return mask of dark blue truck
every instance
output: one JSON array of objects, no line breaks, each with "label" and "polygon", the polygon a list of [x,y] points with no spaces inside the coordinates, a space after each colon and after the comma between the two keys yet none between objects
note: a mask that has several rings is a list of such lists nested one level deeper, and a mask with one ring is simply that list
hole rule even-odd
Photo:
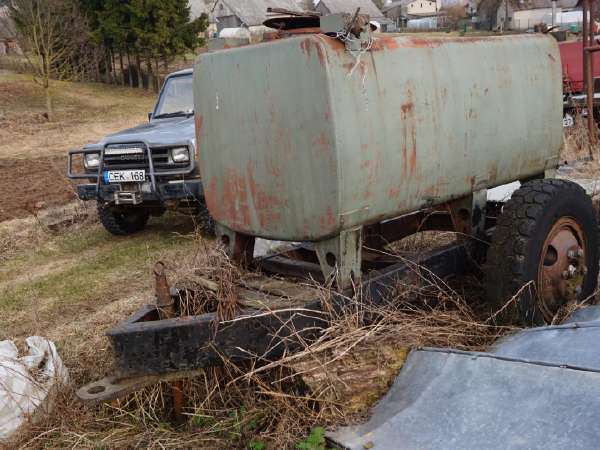
[{"label": "dark blue truck", "polygon": [[[99,220],[108,231],[116,235],[126,235],[143,230],[150,216],[160,216],[168,209],[174,209],[196,215],[208,223],[210,218],[205,206],[199,168],[197,167],[193,98],[193,72],[191,68],[171,74],[166,79],[153,112],[149,113],[148,123],[107,136],[97,143],[69,152],[68,165],[68,178],[86,181],[76,186],[80,200],[97,202]],[[74,163],[78,158],[84,168],[77,174],[74,170]]]}]

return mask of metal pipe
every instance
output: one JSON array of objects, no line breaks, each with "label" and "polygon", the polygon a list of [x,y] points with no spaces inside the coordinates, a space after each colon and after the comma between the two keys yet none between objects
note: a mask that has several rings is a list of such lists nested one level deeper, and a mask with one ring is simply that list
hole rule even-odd
[{"label": "metal pipe", "polygon": [[[155,277],[155,287],[156,303],[160,320],[171,319],[176,316],[175,303],[170,291],[170,287],[166,275],[164,262],[156,262],[153,272]],[[186,401],[183,392],[183,382],[179,380],[170,383],[173,402],[173,412],[174,418],[177,423],[182,423],[184,419],[183,413],[183,409]]]},{"label": "metal pipe", "polygon": [[592,145],[596,144],[596,132],[595,128],[593,104],[594,96],[593,67],[593,57],[592,52],[586,49],[594,47],[593,18],[593,2],[590,0],[584,0],[583,5],[583,19],[582,28],[583,36],[582,40],[583,56],[584,81],[586,93],[588,132],[590,147],[589,152],[591,157],[593,157]]}]

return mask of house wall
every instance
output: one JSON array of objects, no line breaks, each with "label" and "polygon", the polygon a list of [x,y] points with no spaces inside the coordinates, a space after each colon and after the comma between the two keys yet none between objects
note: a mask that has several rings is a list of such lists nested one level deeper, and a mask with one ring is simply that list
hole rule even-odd
[{"label": "house wall", "polygon": [[415,0],[407,5],[407,15],[421,15],[426,16],[435,15],[439,9],[436,1],[424,0]]},{"label": "house wall", "polygon": [[213,13],[217,23],[217,32],[219,32],[225,28],[236,28],[241,26],[242,22],[228,6],[222,0],[218,0],[214,7]]},{"label": "house wall", "polygon": [[[541,8],[537,9],[516,11],[513,12],[512,29],[519,30],[526,30],[532,28],[536,25],[542,23],[549,25],[553,25],[552,12],[552,8]],[[582,11],[562,11],[561,8],[557,8],[555,21],[554,25],[558,25],[562,28],[566,28],[572,25],[578,25],[582,23]]]},{"label": "house wall", "polygon": [[407,28],[412,29],[427,30],[436,29],[438,25],[438,17],[422,17],[424,18],[412,19],[407,20]]}]

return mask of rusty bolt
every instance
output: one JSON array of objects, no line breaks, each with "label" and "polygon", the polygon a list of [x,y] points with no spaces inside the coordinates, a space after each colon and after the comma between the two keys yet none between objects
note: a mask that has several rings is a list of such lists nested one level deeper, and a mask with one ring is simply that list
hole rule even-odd
[{"label": "rusty bolt", "polygon": [[574,277],[576,275],[577,271],[576,267],[572,265],[569,265],[568,269],[567,269],[569,277],[570,278]]},{"label": "rusty bolt", "polygon": [[581,268],[581,272],[583,275],[587,275],[588,271],[588,270],[587,266],[582,266]]},{"label": "rusty bolt", "polygon": [[575,259],[576,255],[575,251],[573,250],[569,250],[567,253],[567,257],[571,260]]},{"label": "rusty bolt", "polygon": [[562,272],[562,278],[565,279],[569,279],[569,275],[568,270],[567,272],[566,270]]},{"label": "rusty bolt", "polygon": [[582,248],[579,248],[577,251],[577,257],[581,258],[582,257],[584,256],[584,252]]}]

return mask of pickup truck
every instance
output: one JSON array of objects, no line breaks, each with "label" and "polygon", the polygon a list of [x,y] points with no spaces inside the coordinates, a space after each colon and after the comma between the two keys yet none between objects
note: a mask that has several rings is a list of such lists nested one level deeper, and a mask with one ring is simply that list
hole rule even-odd
[{"label": "pickup truck", "polygon": [[[85,182],[77,186],[78,197],[85,201],[96,201],[99,219],[106,230],[115,235],[128,235],[142,230],[146,225],[150,216],[160,216],[169,208],[195,215],[200,217],[205,226],[210,226],[210,217],[206,209],[199,169],[197,165],[192,84],[193,80],[193,69],[187,69],[169,75],[165,81],[154,109],[149,115],[148,123],[107,136],[98,142],[69,152],[67,177]],[[74,171],[77,159],[80,163],[79,174]]]}]

